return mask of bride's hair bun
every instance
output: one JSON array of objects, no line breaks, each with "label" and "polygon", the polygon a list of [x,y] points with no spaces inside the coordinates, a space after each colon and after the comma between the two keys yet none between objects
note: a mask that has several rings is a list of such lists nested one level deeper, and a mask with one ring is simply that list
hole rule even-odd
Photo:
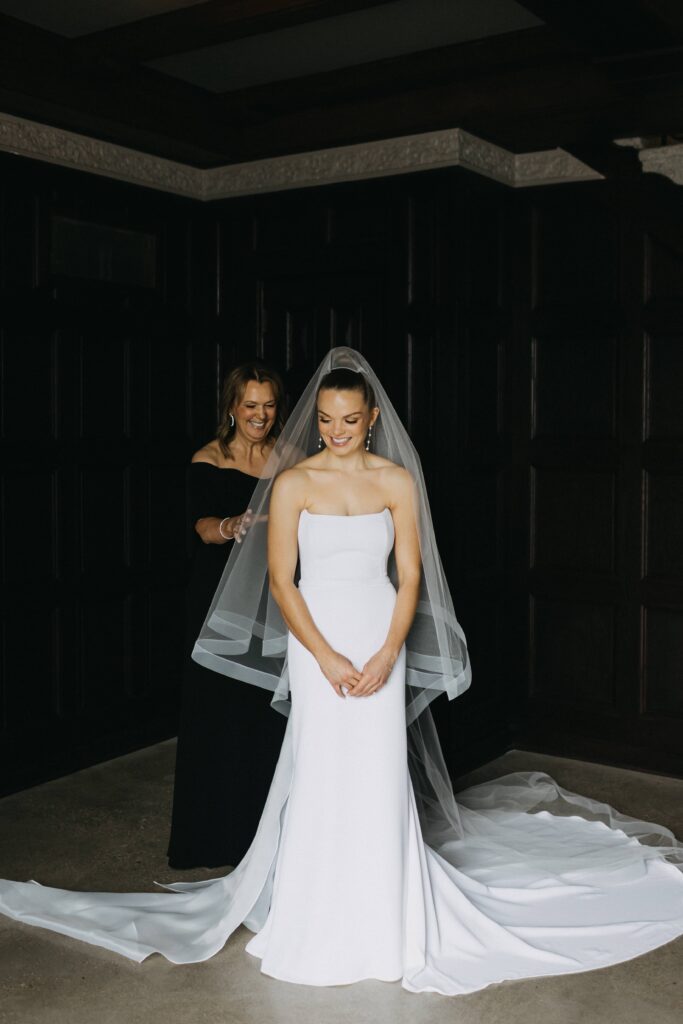
[{"label": "bride's hair bun", "polygon": [[338,367],[330,371],[322,377],[318,389],[317,394],[326,389],[360,391],[368,408],[372,409],[376,405],[374,390],[365,374],[346,367]]}]

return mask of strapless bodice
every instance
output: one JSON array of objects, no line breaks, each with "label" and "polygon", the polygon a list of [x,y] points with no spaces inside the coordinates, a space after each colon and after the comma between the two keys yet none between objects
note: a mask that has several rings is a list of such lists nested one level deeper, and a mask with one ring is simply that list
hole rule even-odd
[{"label": "strapless bodice", "polygon": [[387,576],[387,560],[394,544],[394,531],[393,520],[389,509],[385,508],[382,512],[354,515],[338,515],[316,514],[303,510],[299,520],[298,537],[301,575],[300,584],[354,581],[386,580]]}]

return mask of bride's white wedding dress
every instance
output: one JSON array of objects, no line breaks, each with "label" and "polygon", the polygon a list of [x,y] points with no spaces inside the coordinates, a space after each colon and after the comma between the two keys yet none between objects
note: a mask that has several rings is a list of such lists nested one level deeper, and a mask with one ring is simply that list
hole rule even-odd
[{"label": "bride's white wedding dress", "polygon": [[[507,979],[583,971],[629,959],[683,934],[683,873],[658,850],[635,838],[667,830],[618,815],[608,806],[565,792],[543,773],[517,773],[458,794],[462,833],[433,849],[423,839],[407,762],[403,656],[397,662],[385,686],[372,697],[339,699],[309,652],[290,635],[288,651],[293,706],[272,785],[253,844],[236,869],[221,879],[167,886],[173,892],[140,894],[76,893],[28,883],[0,881],[0,910],[8,916],[101,945],[139,962],[155,951],[180,964],[211,958],[242,922],[256,933],[245,948],[261,960],[261,971],[283,980],[312,985],[346,984],[366,978],[400,980],[407,990],[461,994]],[[299,528],[301,591],[321,633],[360,668],[386,638],[396,594],[385,570],[393,542],[393,517],[387,511],[350,517],[301,513]],[[561,815],[532,810],[553,796],[563,799]]]}]

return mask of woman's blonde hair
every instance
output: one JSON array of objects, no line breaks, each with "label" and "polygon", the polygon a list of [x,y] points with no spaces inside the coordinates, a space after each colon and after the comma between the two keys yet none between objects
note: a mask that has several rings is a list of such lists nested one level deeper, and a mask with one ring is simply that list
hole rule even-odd
[{"label": "woman's blonde hair", "polygon": [[252,381],[271,384],[276,405],[276,416],[270,431],[264,440],[264,445],[279,435],[285,423],[284,392],[282,380],[278,372],[262,363],[253,361],[240,364],[228,373],[224,379],[221,391],[220,414],[216,437],[223,455],[227,458],[232,458],[229,446],[235,435],[235,423],[231,424],[230,417],[232,409],[241,401],[248,383]]}]

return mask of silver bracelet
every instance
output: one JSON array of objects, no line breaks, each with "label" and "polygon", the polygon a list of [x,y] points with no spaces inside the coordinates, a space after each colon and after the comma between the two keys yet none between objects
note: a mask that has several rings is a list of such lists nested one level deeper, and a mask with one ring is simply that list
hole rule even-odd
[{"label": "silver bracelet", "polygon": [[230,536],[226,536],[223,532],[223,524],[227,522],[231,517],[226,517],[220,522],[219,527],[219,532],[222,538],[226,540],[234,539],[234,534]]}]

